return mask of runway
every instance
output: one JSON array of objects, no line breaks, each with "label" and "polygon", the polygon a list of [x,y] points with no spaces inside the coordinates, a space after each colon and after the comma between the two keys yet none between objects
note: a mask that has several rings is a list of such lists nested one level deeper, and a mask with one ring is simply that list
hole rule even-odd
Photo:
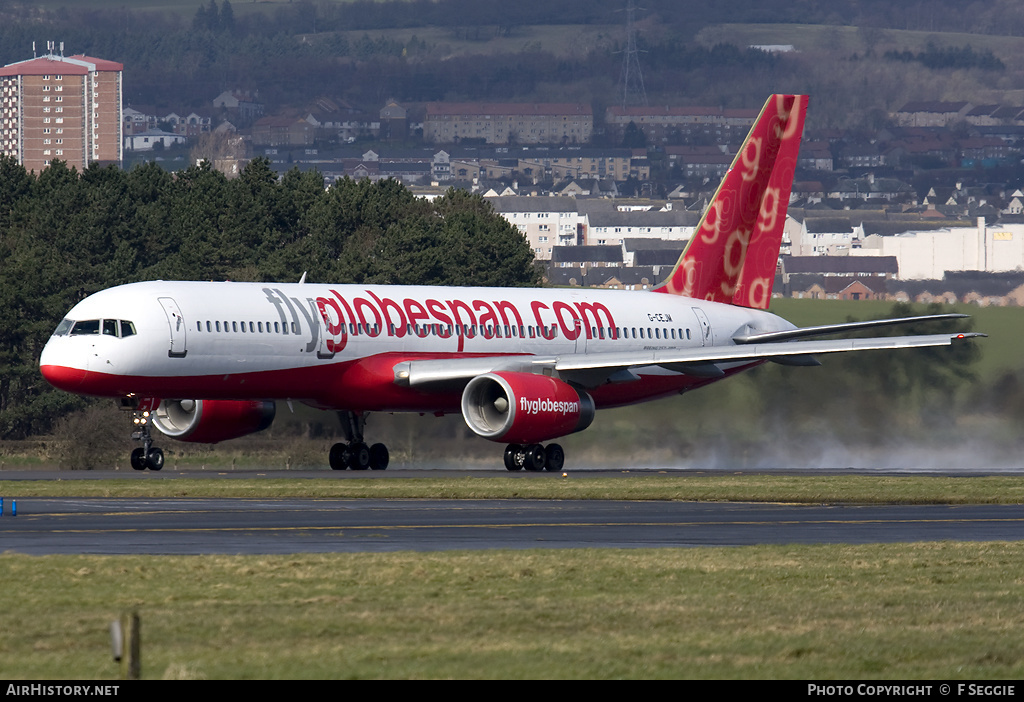
[{"label": "runway", "polygon": [[17,516],[11,516],[9,500],[0,519],[0,550],[28,554],[254,554],[420,551],[547,548],[639,548],[841,543],[853,544],[942,540],[979,541],[1024,540],[1024,510],[1017,505],[940,506],[818,506],[739,503],[519,500],[239,499],[203,498],[25,498],[17,499]]}]

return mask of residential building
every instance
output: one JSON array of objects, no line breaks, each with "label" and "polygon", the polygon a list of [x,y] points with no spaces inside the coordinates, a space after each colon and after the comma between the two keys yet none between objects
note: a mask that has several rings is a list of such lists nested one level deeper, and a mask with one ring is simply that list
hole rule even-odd
[{"label": "residential building", "polygon": [[141,133],[156,127],[157,120],[156,116],[143,110],[136,109],[132,107],[123,107],[122,112],[123,127],[122,132],[123,136],[128,136]]},{"label": "residential building", "polygon": [[41,171],[52,159],[59,159],[81,171],[94,162],[119,164],[122,159],[122,63],[80,55],[68,57],[51,54],[7,65],[0,69],[0,152],[15,158],[29,171]]},{"label": "residential building", "polygon": [[191,139],[210,132],[212,124],[212,120],[210,116],[193,112],[183,117],[174,114],[170,115],[164,120],[171,126],[173,133]]},{"label": "residential building", "polygon": [[877,144],[867,143],[865,144],[852,144],[842,150],[841,161],[842,165],[848,168],[876,168],[886,165],[885,156],[880,150]]},{"label": "residential building", "polygon": [[294,117],[266,117],[257,121],[252,127],[252,140],[255,145],[266,146],[312,146],[316,136],[316,127],[305,119]]},{"label": "residential building", "polygon": [[465,141],[490,144],[581,144],[589,142],[593,128],[593,116],[591,106],[577,103],[430,103],[425,106],[423,137],[427,143],[457,143]]},{"label": "residential building", "polygon": [[572,197],[534,197],[501,196],[488,199],[497,213],[501,215],[519,230],[529,242],[537,260],[551,260],[553,250],[557,247],[571,247],[584,243],[584,226],[578,210],[577,200]]},{"label": "residential building", "polygon": [[897,111],[894,116],[898,124],[902,126],[928,127],[947,126],[954,122],[966,120],[967,116],[975,106],[968,102],[917,101],[907,103]]},{"label": "residential building", "polygon": [[[488,198],[497,213],[519,229],[528,240],[537,260],[550,260],[556,247],[589,246],[595,250],[610,246],[621,248],[626,239],[664,240],[673,242],[673,248],[680,247],[691,235],[699,219],[698,213],[673,208],[671,202],[660,206],[647,201],[631,205],[598,198],[500,196]],[[621,264],[624,255],[620,252],[617,265]],[[648,248],[657,248],[657,244],[653,244]]]},{"label": "residential building", "polygon": [[780,259],[783,282],[788,283],[791,275],[815,275],[827,277],[858,278],[896,278],[900,272],[897,258],[893,256],[859,257],[853,256],[785,256]]},{"label": "residential building", "polygon": [[689,240],[677,240],[669,241],[660,239],[638,238],[627,238],[622,240],[623,260],[624,265],[630,267],[651,267],[664,278],[669,274],[680,258]]},{"label": "residential building", "polygon": [[798,159],[798,166],[804,168],[815,170],[832,171],[834,163],[830,145],[827,141],[818,141],[805,139],[802,143]]},{"label": "residential building", "polygon": [[152,150],[155,148],[167,148],[177,144],[185,143],[186,139],[184,135],[164,131],[157,129],[152,129],[141,133],[129,135],[125,137],[125,148],[130,151],[143,151]]},{"label": "residential building", "polygon": [[324,97],[320,97],[315,100],[310,108],[304,112],[304,119],[316,128],[315,139],[351,143],[360,138],[375,137],[381,133],[381,123],[343,100],[337,100]]},{"label": "residential building", "polygon": [[607,108],[605,116],[606,128],[614,137],[621,138],[631,122],[643,132],[649,144],[656,143],[671,143],[680,144],[695,138],[709,139],[718,144],[726,144],[739,141],[746,135],[758,114],[758,110],[727,109],[712,107],[645,106],[637,107],[612,106]]},{"label": "residential building", "polygon": [[1010,156],[1012,152],[1011,147],[1000,138],[990,136],[959,139],[957,143],[960,150],[960,165],[964,168],[971,168],[977,163],[989,163],[994,164]]},{"label": "residential building", "polygon": [[554,247],[551,258],[551,267],[587,269],[597,267],[618,267],[622,265],[622,251],[621,246],[584,245],[586,246],[578,246]]},{"label": "residential building", "polygon": [[844,255],[857,246],[864,235],[863,227],[852,223],[849,217],[837,215],[805,217],[799,229],[792,231],[791,252],[793,256],[831,256]]},{"label": "residential building", "polygon": [[720,180],[728,170],[736,156],[727,152],[724,147],[706,145],[704,146],[665,146],[665,153],[669,164],[673,171],[678,170],[679,175],[686,178],[699,178],[711,180]]},{"label": "residential building", "polygon": [[516,174],[524,179],[535,183],[543,181],[559,181],[565,179],[608,179],[622,181],[628,179],[631,175],[639,180],[649,180],[650,170],[645,158],[637,159],[632,150],[623,148],[602,149],[575,147],[563,147],[555,149],[532,148],[519,151],[515,154],[517,158]]},{"label": "residential building", "polygon": [[914,195],[913,190],[909,185],[896,179],[888,178],[876,178],[870,172],[866,177],[853,179],[849,178],[841,178],[829,193],[827,197],[843,200],[861,200],[871,202],[890,201],[907,201],[912,200]]},{"label": "residential building", "polygon": [[592,245],[622,245],[626,239],[657,239],[674,242],[684,242],[691,237],[700,218],[700,213],[673,208],[671,202],[660,208],[647,203],[636,208],[609,200],[601,199],[578,200],[582,221],[585,243]]},{"label": "residential building", "polygon": [[247,92],[241,91],[224,91],[213,100],[213,107],[226,110],[246,122],[262,116],[263,112],[263,105],[259,102],[258,98]]},{"label": "residential building", "polygon": [[881,277],[848,279],[847,277],[794,275],[788,289],[788,296],[799,299],[885,300],[888,296],[887,279]]},{"label": "residential building", "polygon": [[389,141],[402,141],[408,136],[408,110],[391,99],[380,111],[379,115],[380,125],[380,135],[382,139]]}]

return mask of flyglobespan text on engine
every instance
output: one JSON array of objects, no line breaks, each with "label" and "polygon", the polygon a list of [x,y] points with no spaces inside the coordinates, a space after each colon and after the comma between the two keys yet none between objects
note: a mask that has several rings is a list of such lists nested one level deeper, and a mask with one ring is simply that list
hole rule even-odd
[{"label": "flyglobespan text on engine", "polygon": [[533,400],[522,397],[520,400],[520,410],[532,415],[538,414],[542,412],[546,413],[567,415],[579,413],[580,407],[578,402],[574,402],[556,401],[544,398]]}]

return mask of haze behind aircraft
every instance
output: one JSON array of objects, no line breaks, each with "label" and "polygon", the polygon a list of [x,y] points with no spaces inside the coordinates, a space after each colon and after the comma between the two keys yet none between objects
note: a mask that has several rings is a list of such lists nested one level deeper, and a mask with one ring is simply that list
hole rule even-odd
[{"label": "haze behind aircraft", "polygon": [[805,338],[905,322],[965,316],[943,315],[798,328],[768,311],[807,105],[807,96],[773,95],[766,103],[670,276],[651,292],[586,290],[388,286],[155,281],[119,286],[91,295],[73,307],[44,348],[40,363],[42,375],[55,387],[78,394],[113,397],[132,412],[141,446],[130,454],[133,468],[161,470],[165,457],[153,444],[150,426],[177,440],[214,443],[265,429],[273,421],[276,400],[297,401],[339,413],[347,441],[333,445],[328,459],[332,469],[385,469],[390,459],[386,446],[363,441],[368,412],[461,413],[470,429],[485,439],[506,444],[503,461],[508,470],[562,470],[565,455],[560,445],[545,442],[589,427],[598,409],[636,403],[689,391],[769,361],[790,365],[819,365],[813,355],[845,351],[949,345],[966,334],[827,340]]}]

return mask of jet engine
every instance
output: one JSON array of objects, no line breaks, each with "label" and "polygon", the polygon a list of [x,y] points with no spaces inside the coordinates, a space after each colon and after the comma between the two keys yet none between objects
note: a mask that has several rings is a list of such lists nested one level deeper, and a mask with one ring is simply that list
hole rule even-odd
[{"label": "jet engine", "polygon": [[461,402],[462,412],[467,425],[479,436],[493,441],[520,444],[534,444],[583,430],[591,424],[595,415],[595,405],[589,394],[577,390],[563,381],[548,376],[514,372],[495,372],[477,376],[468,383],[463,393]]},{"label": "jet engine", "polygon": [[154,412],[152,422],[163,434],[180,441],[203,443],[214,443],[239,437],[263,430],[272,424],[276,410],[274,402],[265,401],[194,400],[163,400]]}]

